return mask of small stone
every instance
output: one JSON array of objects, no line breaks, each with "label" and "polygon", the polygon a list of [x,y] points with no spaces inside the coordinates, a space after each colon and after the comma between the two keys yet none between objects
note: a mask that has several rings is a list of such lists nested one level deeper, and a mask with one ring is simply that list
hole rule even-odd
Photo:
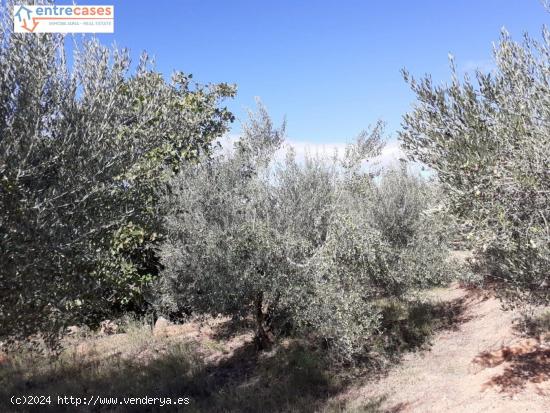
[{"label": "small stone", "polygon": [[105,320],[100,323],[100,330],[101,334],[108,335],[116,334],[118,331],[118,325],[112,321],[110,320]]},{"label": "small stone", "polygon": [[66,332],[67,335],[72,336],[78,335],[81,331],[81,328],[77,326],[74,325],[72,326],[67,327]]},{"label": "small stone", "polygon": [[170,324],[168,320],[163,317],[159,317],[155,323],[153,330],[153,335],[159,335],[164,334],[167,328]]}]

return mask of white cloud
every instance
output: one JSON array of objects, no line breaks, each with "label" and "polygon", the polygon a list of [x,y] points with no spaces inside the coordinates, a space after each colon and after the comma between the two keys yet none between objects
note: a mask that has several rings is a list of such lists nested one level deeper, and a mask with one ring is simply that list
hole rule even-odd
[{"label": "white cloud", "polygon": [[[321,143],[302,141],[296,141],[288,138],[286,145],[294,148],[298,159],[304,159],[306,155],[318,156],[328,158],[332,157],[337,153],[339,157],[343,156],[347,143],[340,142],[326,143]],[[370,164],[375,164],[382,167],[398,165],[400,158],[405,158],[405,155],[397,141],[391,141],[383,147],[380,155],[369,161]]]},{"label": "white cloud", "polygon": [[[332,158],[337,151],[339,157],[343,156],[347,143],[338,142],[330,143],[319,143],[303,141],[295,141],[290,139],[286,141],[286,145],[294,148],[298,160],[303,161],[306,155],[314,156],[317,155],[324,158]],[[380,155],[371,159],[365,163],[365,168],[374,168],[374,170],[399,167],[400,161],[407,158],[406,154],[397,140],[390,140],[383,148]],[[408,161],[408,169],[411,173],[420,175],[426,178],[433,177],[433,171],[422,164],[416,162]],[[281,157],[284,152],[284,148],[281,152]]]},{"label": "white cloud", "polygon": [[306,155],[323,157],[329,158],[334,156],[337,151],[340,156],[345,151],[346,143],[339,142],[337,143],[320,143],[304,141],[299,141],[291,139],[287,139],[285,143],[285,147],[292,147],[296,154],[297,159],[303,160]]},{"label": "white cloud", "polygon": [[[283,147],[276,156],[276,159],[282,160],[285,154],[291,146],[294,150],[298,161],[302,163],[306,156],[315,156],[328,159],[333,158],[336,154],[340,159],[345,152],[347,142],[316,142],[290,139],[286,139]],[[400,159],[406,159],[406,155],[397,140],[390,140],[383,148],[380,155],[368,161],[365,166],[368,168],[371,167],[378,169],[396,167],[400,165]],[[234,144],[238,139],[240,135],[232,134],[227,134],[219,140],[224,150],[231,150]],[[428,171],[424,170],[420,164],[409,161],[409,167],[412,172],[427,176],[432,174]]]}]

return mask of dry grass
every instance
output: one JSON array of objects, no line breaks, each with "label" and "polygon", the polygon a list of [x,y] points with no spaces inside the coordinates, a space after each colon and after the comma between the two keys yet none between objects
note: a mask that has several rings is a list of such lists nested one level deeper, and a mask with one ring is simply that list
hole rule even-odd
[{"label": "dry grass", "polygon": [[[245,329],[229,337],[225,333],[230,322],[226,319],[211,319],[206,322],[193,322],[182,325],[171,325],[154,335],[147,325],[134,324],[126,327],[124,333],[107,336],[92,334],[81,337],[72,337],[64,341],[64,349],[58,358],[31,351],[10,354],[0,367],[0,411],[7,412],[13,409],[7,401],[11,395],[51,395],[55,400],[58,395],[71,395],[77,397],[88,397],[92,395],[125,397],[189,397],[192,402],[184,411],[216,412],[221,411],[257,412],[262,411],[312,411],[320,409],[329,397],[340,392],[344,383],[329,374],[330,370],[318,349],[308,348],[297,342],[287,342],[268,353],[257,353],[250,330]],[[144,407],[136,406],[111,410],[106,407],[92,411],[144,411]],[[53,405],[40,411],[75,411],[74,407]],[[77,411],[89,411],[81,406]]]},{"label": "dry grass", "polygon": [[[181,325],[170,325],[153,333],[150,327],[142,323],[127,323],[119,334],[107,336],[91,333],[80,333],[66,338],[61,356],[56,358],[28,351],[0,358],[0,412],[14,411],[5,401],[9,394],[86,396],[93,395],[141,397],[190,397],[192,402],[181,411],[212,412],[353,412],[357,413],[408,412],[511,412],[520,411],[541,412],[550,411],[548,392],[548,350],[546,333],[550,332],[550,315],[543,313],[514,326],[514,313],[502,312],[497,300],[455,286],[431,290],[406,303],[389,301],[384,303],[384,332],[374,344],[380,352],[394,353],[393,362],[400,362],[384,370],[367,367],[344,368],[332,365],[325,357],[322,350],[307,342],[287,339],[268,352],[256,353],[250,324],[243,322],[237,323],[225,318],[198,320]],[[88,411],[154,411],[135,406],[122,409],[97,409]],[[64,411],[62,405],[40,411]],[[76,411],[69,406],[65,411]]]}]

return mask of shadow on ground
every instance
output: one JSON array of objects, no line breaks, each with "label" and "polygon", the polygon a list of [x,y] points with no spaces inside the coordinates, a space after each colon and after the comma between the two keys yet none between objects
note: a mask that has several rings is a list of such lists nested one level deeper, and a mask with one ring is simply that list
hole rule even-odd
[{"label": "shadow on ground", "polygon": [[[135,412],[164,411],[209,412],[277,412],[281,411],[310,412],[321,410],[329,398],[345,388],[346,383],[330,374],[330,369],[316,353],[299,346],[285,349],[269,355],[258,353],[253,344],[247,344],[234,352],[232,356],[214,366],[205,365],[189,345],[180,345],[169,349],[163,354],[146,361],[124,358],[117,354],[100,359],[77,359],[57,361],[47,365],[41,361],[23,371],[16,365],[5,365],[0,368],[0,411],[38,411],[31,408],[14,409],[9,403],[10,395],[51,395],[54,402],[51,406],[40,406],[39,411],[59,412],[63,411],[112,411]],[[58,394],[84,398],[92,396],[111,397],[187,397],[192,400],[189,406],[136,406],[96,407],[80,406],[75,410],[75,406],[61,406],[56,403]]]},{"label": "shadow on ground", "polygon": [[[33,354],[18,355],[0,366],[0,411],[38,411],[31,408],[14,409],[9,403],[9,395],[51,395],[54,402],[49,406],[40,406],[39,411],[51,412],[74,411],[90,412],[101,411],[133,412],[174,411],[197,412],[362,412],[368,413],[397,412],[407,409],[403,404],[383,410],[384,397],[370,400],[358,408],[349,409],[344,402],[335,397],[353,384],[373,376],[375,363],[353,368],[336,367],[329,363],[320,347],[286,339],[286,345],[277,345],[269,352],[258,353],[251,342],[246,342],[213,364],[205,362],[204,351],[199,344],[172,337],[170,343],[148,336],[136,339],[131,352],[114,339],[110,348],[99,348],[96,352],[72,350],[55,359]],[[454,328],[464,320],[464,299],[438,303],[416,302],[385,302],[382,334],[373,340],[373,346],[379,346],[391,358],[404,352],[417,349],[428,343],[431,335],[438,330]],[[92,396],[111,397],[128,397],[190,397],[191,403],[185,406],[158,405],[114,406],[74,406],[57,404],[57,395],[87,398]],[[224,324],[212,333],[211,339],[223,340],[246,326]]]},{"label": "shadow on ground", "polygon": [[[493,387],[504,393],[515,394],[523,390],[529,383],[539,385],[550,381],[550,327],[550,311],[538,317],[525,318],[516,328],[517,333],[521,334],[524,338],[514,345],[503,347],[495,351],[480,353],[473,361],[484,368],[493,368],[503,365],[502,370],[485,383],[484,388]],[[537,385],[537,390],[544,395],[550,396],[550,386],[546,386],[546,390]]]},{"label": "shadow on ground", "polygon": [[469,321],[471,317],[465,311],[468,305],[477,298],[469,295],[451,300],[436,302],[419,300],[405,301],[390,300],[381,303],[382,313],[381,333],[377,345],[383,348],[384,353],[397,357],[407,351],[425,350],[429,347],[431,339],[436,332],[444,330],[457,330],[462,323]]}]

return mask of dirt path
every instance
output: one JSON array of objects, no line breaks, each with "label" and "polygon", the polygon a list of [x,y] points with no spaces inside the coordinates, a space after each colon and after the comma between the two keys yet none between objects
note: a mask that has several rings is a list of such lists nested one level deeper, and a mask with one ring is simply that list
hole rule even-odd
[{"label": "dirt path", "polygon": [[460,300],[464,305],[465,310],[462,316],[462,322],[456,325],[456,329],[438,334],[433,341],[433,345],[429,351],[408,354],[401,364],[392,369],[387,376],[380,380],[349,391],[345,397],[352,401],[351,407],[364,405],[370,400],[382,397],[386,398],[382,406],[386,412],[462,412],[466,413],[487,412],[550,412],[550,342],[543,337],[532,338],[522,337],[513,328],[514,313],[502,311],[498,301],[493,298],[484,298],[453,285],[453,288],[437,292],[437,298],[446,301]]}]

